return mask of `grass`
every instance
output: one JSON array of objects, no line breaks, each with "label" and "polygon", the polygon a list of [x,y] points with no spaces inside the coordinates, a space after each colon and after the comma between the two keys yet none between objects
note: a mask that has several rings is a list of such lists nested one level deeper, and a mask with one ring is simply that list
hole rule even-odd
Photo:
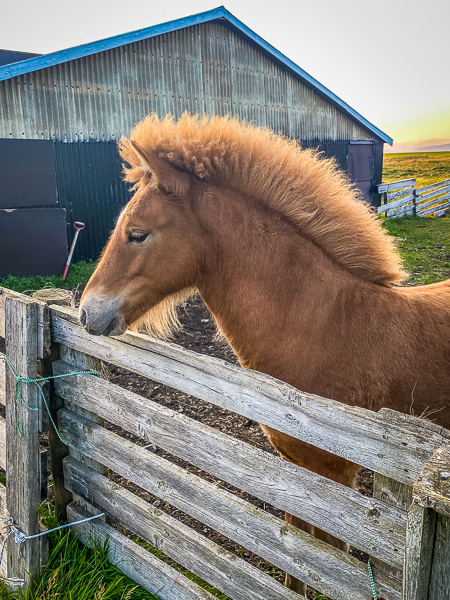
[{"label": "grass", "polygon": [[[90,549],[78,542],[73,532],[67,529],[49,534],[49,541],[50,549],[48,563],[42,575],[35,580],[34,589],[23,592],[19,590],[9,594],[4,584],[0,584],[0,600],[6,600],[158,600],[157,596],[148,592],[123,574],[107,560],[109,548],[108,542],[101,542],[93,539],[93,548]],[[57,522],[51,510],[43,520],[48,528],[57,527]]]},{"label": "grass", "polygon": [[427,284],[450,278],[450,218],[424,218],[411,216],[395,219],[383,219],[383,226],[395,239],[399,251],[404,263],[404,267],[410,274],[404,284],[411,285]]},{"label": "grass", "polygon": [[432,183],[436,183],[446,179],[450,179],[450,152],[384,154],[383,182],[393,181],[411,178],[416,178],[416,183],[417,187],[424,187]]},{"label": "grass", "polygon": [[[450,221],[448,217],[436,219],[434,218],[404,217],[396,219],[383,219],[383,225],[390,235],[394,237],[405,267],[410,274],[404,284],[409,285],[426,284],[450,278]],[[389,154],[384,156],[383,178],[385,182],[415,177],[418,188],[450,178],[450,152],[421,153]]]},{"label": "grass", "polygon": [[96,266],[96,262],[82,262],[71,265],[68,272],[67,278],[63,281],[62,276],[45,276],[23,277],[18,277],[10,275],[5,278],[0,280],[0,286],[22,293],[31,293],[37,290],[50,287],[65,289],[73,289],[79,286],[86,284],[94,271]]}]

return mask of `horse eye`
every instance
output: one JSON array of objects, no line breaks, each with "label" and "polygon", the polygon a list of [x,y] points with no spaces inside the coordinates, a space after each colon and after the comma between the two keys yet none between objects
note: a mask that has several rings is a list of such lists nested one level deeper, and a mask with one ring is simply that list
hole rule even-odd
[{"label": "horse eye", "polygon": [[138,230],[131,230],[128,234],[128,240],[131,242],[142,243],[148,238],[149,234],[143,232]]}]

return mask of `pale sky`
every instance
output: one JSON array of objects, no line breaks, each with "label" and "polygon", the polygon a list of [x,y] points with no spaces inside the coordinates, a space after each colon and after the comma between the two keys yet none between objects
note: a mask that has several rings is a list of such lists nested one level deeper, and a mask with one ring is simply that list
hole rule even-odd
[{"label": "pale sky", "polygon": [[[239,19],[378,127],[394,138],[397,150],[412,150],[414,146],[450,143],[450,49],[449,38],[450,0],[275,0],[227,0],[225,7]],[[217,7],[221,1],[204,0],[153,2],[146,0],[80,0],[68,2],[64,0],[26,0],[13,2],[4,0],[0,13],[0,48],[41,53],[51,52],[157,24]]]}]

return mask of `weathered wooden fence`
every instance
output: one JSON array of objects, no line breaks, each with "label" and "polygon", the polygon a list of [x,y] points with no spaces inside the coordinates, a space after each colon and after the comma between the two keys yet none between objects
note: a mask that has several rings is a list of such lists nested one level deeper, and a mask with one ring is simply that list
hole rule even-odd
[{"label": "weathered wooden fence", "polygon": [[[378,594],[386,600],[438,600],[450,597],[450,432],[423,420],[384,409],[376,413],[305,393],[270,377],[137,334],[128,333],[116,339],[89,336],[79,325],[76,313],[70,308],[50,305],[51,355],[43,364],[47,370],[51,360],[54,375],[67,375],[87,368],[100,370],[103,360],[269,426],[370,469],[376,472],[375,498],[370,498],[239,440],[94,375],[76,375],[55,379],[51,396],[52,410],[58,410],[59,431],[68,446],[51,439],[55,494],[60,513],[66,504],[69,521],[104,511],[108,519],[73,526],[82,542],[91,543],[90,532],[110,539],[110,560],[129,576],[164,600],[213,599],[210,594],[122,533],[124,529],[146,541],[235,600],[301,600],[301,596],[170,515],[158,509],[107,476],[109,470],[211,528],[335,600],[367,600],[372,596],[366,564],[294,527],[218,485],[223,481],[269,504],[297,516],[371,555]],[[106,421],[212,475],[214,484],[113,431]],[[6,402],[11,402],[12,389],[8,387]],[[21,479],[8,470],[7,478]],[[6,318],[6,327],[18,327]]]},{"label": "weathered wooden fence", "polygon": [[[41,501],[47,496],[47,455],[45,450],[39,446],[39,433],[47,431],[47,422],[41,409],[41,396],[37,386],[26,384],[19,386],[23,402],[19,402],[16,386],[17,378],[5,362],[5,354],[0,351],[0,468],[5,471],[6,485],[0,483],[0,514],[3,539],[6,535],[10,517],[18,529],[27,535],[37,534],[39,530],[38,508]],[[48,356],[50,347],[48,307],[22,295],[0,289],[0,338],[4,338],[5,353],[21,377],[33,379],[38,377],[39,362]],[[0,570],[0,575],[14,585],[28,584],[32,575],[45,564],[47,552],[47,537],[30,540],[18,547],[14,535],[9,537]],[[32,407],[39,407],[41,410],[27,410],[24,403]]]},{"label": "weathered wooden fence", "polygon": [[450,207],[450,179],[445,180],[422,188],[416,188],[416,179],[407,179],[382,184],[378,186],[378,193],[382,194],[383,200],[383,204],[378,207],[378,214],[384,213],[388,217],[396,217],[415,214],[419,216],[424,216],[428,215],[441,216],[445,213],[446,209]]}]

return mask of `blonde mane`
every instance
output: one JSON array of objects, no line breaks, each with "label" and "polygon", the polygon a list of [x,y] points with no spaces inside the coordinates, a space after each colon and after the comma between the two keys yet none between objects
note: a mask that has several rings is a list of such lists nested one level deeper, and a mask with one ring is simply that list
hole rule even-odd
[{"label": "blonde mane", "polygon": [[[296,142],[275,134],[271,130],[257,127],[230,117],[199,117],[185,113],[177,122],[170,114],[162,120],[151,114],[135,126],[130,137],[142,148],[154,151],[177,168],[195,175],[200,179],[253,196],[282,214],[335,261],[362,279],[386,286],[400,281],[404,276],[393,241],[384,232],[373,210],[362,201],[357,192],[333,160],[320,158],[315,151],[301,149]],[[124,169],[126,181],[139,185],[146,177],[139,159],[129,141],[122,136],[119,147],[122,158],[130,166]]]},{"label": "blonde mane", "polygon": [[130,329],[134,331],[145,333],[150,336],[165,340],[169,340],[173,337],[173,333],[180,328],[180,324],[178,311],[178,307],[184,304],[190,297],[196,293],[196,289],[185,289],[175,294],[167,296],[165,299],[146,312],[138,319],[130,325]]}]

